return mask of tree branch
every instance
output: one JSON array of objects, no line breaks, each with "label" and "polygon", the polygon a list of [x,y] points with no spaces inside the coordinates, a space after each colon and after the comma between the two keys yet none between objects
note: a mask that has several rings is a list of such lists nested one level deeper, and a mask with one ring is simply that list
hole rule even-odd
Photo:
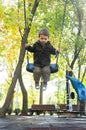
[{"label": "tree branch", "polygon": [[24,4],[24,17],[25,29],[26,27],[26,2],[27,1],[23,0]]},{"label": "tree branch", "polygon": [[[19,17],[19,12],[20,14],[19,9],[20,9],[19,0],[18,1],[18,24],[20,20]],[[19,30],[21,38],[22,38],[22,33],[20,28],[19,26]]]},{"label": "tree branch", "polygon": [[83,82],[84,76],[85,78],[86,70],[86,66],[84,72],[82,76],[81,82]]},{"label": "tree branch", "polygon": [[33,16],[29,19],[30,21],[29,28],[30,28],[32,23],[35,12],[38,6],[40,0],[35,0],[34,5],[31,12],[31,16]]}]

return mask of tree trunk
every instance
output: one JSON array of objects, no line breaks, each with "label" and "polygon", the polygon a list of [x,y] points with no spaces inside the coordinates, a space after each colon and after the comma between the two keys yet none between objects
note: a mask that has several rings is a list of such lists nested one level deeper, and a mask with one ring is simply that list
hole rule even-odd
[{"label": "tree trunk", "polygon": [[20,84],[23,97],[22,108],[22,113],[20,114],[24,115],[27,115],[28,109],[28,95],[23,83],[22,77],[21,73],[19,77],[19,82]]},{"label": "tree trunk", "polygon": [[10,102],[12,98],[14,91],[15,86],[18,78],[19,78],[21,72],[22,64],[24,60],[25,52],[24,45],[22,44],[24,46],[21,47],[19,59],[17,66],[15,70],[14,75],[12,79],[12,82],[9,88],[5,102],[3,106],[0,110],[0,117],[6,116],[5,115],[5,114],[10,104]]},{"label": "tree trunk", "polygon": [[[9,108],[10,104],[10,102],[12,98],[14,91],[15,86],[18,79],[21,81],[22,81],[21,78],[22,80],[21,75],[21,70],[25,55],[25,44],[27,41],[28,35],[30,31],[31,24],[30,25],[29,27],[25,27],[23,36],[22,37],[21,43],[21,47],[20,51],[19,60],[15,70],[14,75],[12,79],[12,81],[8,91],[6,99],[4,104],[0,110],[0,117],[4,117],[8,108]],[[27,94],[23,84],[23,82],[20,82],[22,86],[21,88],[23,93],[23,102],[25,101],[25,103],[23,103],[23,108],[24,112],[27,108],[27,106],[26,102],[27,104],[27,99],[25,98],[27,98]],[[32,24],[33,17],[37,7],[39,3],[39,0],[35,0],[34,3],[31,13],[32,13],[32,18],[30,20],[30,24],[31,22]],[[25,95],[26,93],[26,96]]]}]

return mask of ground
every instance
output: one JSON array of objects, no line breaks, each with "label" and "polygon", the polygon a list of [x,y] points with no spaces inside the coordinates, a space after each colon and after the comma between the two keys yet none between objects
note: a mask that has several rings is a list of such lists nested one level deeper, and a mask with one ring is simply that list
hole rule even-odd
[{"label": "ground", "polygon": [[49,115],[41,115],[37,116],[39,115],[27,116],[18,116],[12,115],[8,116],[7,114],[6,118],[0,118],[0,130],[67,130],[65,129],[70,130],[86,130],[86,118],[85,116],[81,117],[59,117],[56,115],[51,116]]}]

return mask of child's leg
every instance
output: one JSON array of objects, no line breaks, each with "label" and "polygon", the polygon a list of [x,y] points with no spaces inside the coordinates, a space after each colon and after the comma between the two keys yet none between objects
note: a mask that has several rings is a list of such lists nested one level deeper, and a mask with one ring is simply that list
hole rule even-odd
[{"label": "child's leg", "polygon": [[35,66],[34,69],[33,73],[34,79],[36,83],[40,83],[39,82],[41,75],[41,68],[37,66]]},{"label": "child's leg", "polygon": [[50,79],[50,66],[46,66],[42,68],[42,76],[45,83],[47,83]]}]

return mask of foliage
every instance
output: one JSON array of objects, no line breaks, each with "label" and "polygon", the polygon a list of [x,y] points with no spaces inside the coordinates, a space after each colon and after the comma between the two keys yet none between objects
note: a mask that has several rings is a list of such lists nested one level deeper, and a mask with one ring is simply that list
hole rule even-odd
[{"label": "foliage", "polygon": [[16,108],[14,111],[15,114],[17,115],[22,111],[18,108]]},{"label": "foliage", "polygon": [[0,93],[0,100],[1,100],[3,96],[1,92]]},{"label": "foliage", "polygon": [[8,113],[10,116],[12,112],[12,109],[10,108],[5,112]]},{"label": "foliage", "polygon": [[39,95],[37,91],[36,92],[32,84],[31,86],[29,86],[28,92],[28,96],[29,108],[31,108],[32,104],[38,104],[39,100],[38,102],[38,97]]},{"label": "foliage", "polygon": [[[64,6],[65,2],[64,0],[45,0],[47,1],[41,0],[41,1],[38,8],[33,20],[31,28],[29,37],[28,38],[28,43],[32,45],[38,38],[38,32],[39,32],[41,28],[46,28],[49,30],[50,34],[50,40],[54,47],[58,48],[60,40],[61,36],[62,37],[61,44],[61,52],[59,58],[58,65],[59,63],[59,71],[57,76],[57,73],[51,76],[51,80],[59,77],[64,78],[65,76],[66,64],[71,65],[72,61],[76,53],[77,55],[80,48],[81,49],[76,61],[74,65],[73,71],[76,77],[79,77],[77,76],[78,74],[79,66],[81,66],[81,70],[80,71],[81,75],[79,76],[81,80],[81,78],[83,74],[84,69],[86,65],[86,55],[85,57],[86,51],[86,43],[84,40],[84,35],[82,32],[79,37],[77,35],[80,26],[79,25],[79,21],[78,16],[77,7],[81,9],[82,12],[82,1],[79,0],[79,2],[77,5],[77,1],[72,1],[68,0],[67,3],[67,8],[66,13],[63,30],[62,29],[62,22],[64,10]],[[10,82],[11,81],[13,73],[16,67],[18,60],[20,45],[21,39],[21,35],[23,35],[24,31],[23,29],[25,25],[24,18],[24,13],[23,8],[24,10],[23,2],[24,1],[20,0],[19,3],[15,3],[14,5],[9,4],[5,7],[0,1],[0,9],[1,13],[0,18],[0,57],[4,59],[3,64],[5,62],[8,75],[8,82],[10,78]],[[30,0],[29,2],[26,0],[26,18],[27,16],[26,26],[30,25],[30,20],[32,17],[31,10],[33,6],[34,0]],[[32,93],[32,89],[28,90],[29,96],[29,101],[31,105],[33,100]],[[62,88],[60,85],[60,95],[59,99],[61,102],[65,99],[62,99],[63,95],[65,95],[62,90]],[[54,63],[55,59],[52,55],[52,63],[53,61]],[[37,95],[36,95],[34,91],[34,98],[35,100]],[[83,27],[81,27],[83,33],[83,31],[85,32]],[[30,53],[30,57],[32,61],[32,56]],[[84,78],[84,82],[86,83],[86,78]],[[81,17],[83,18],[83,16],[81,13]]]}]

